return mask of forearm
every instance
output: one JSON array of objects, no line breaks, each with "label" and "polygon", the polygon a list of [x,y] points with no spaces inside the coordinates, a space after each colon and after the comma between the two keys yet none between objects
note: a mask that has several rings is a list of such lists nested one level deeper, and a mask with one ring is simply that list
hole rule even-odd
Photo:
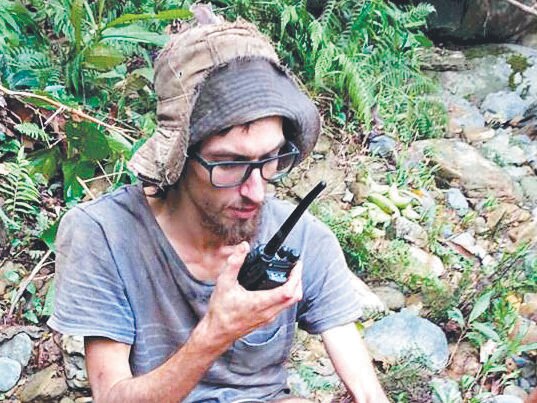
[{"label": "forearm", "polygon": [[152,371],[141,376],[124,379],[116,383],[111,387],[106,395],[96,400],[97,403],[152,402],[173,402],[182,401],[194,388],[215,360],[228,349],[229,344],[215,339],[215,335],[210,333],[205,321],[202,320],[194,330],[186,343],[172,356],[163,364]]},{"label": "forearm", "polygon": [[377,377],[370,357],[364,342],[353,324],[349,324],[341,327],[335,328],[323,333],[323,340],[336,370],[355,402],[360,403],[383,403],[388,401]]}]

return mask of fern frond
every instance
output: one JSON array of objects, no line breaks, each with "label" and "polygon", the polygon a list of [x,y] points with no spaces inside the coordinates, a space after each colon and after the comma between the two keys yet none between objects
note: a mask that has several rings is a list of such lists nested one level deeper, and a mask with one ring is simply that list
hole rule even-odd
[{"label": "fern frond", "polygon": [[40,202],[40,196],[36,186],[25,166],[27,161],[5,162],[3,167],[9,173],[0,179],[0,196],[4,199],[4,203],[2,207],[11,219],[16,221],[17,217],[21,215],[35,215],[37,212],[37,207]]},{"label": "fern frond", "polygon": [[30,122],[25,122],[15,125],[14,127],[18,132],[31,138],[35,140],[46,142],[50,141],[50,136],[41,128],[37,124]]}]

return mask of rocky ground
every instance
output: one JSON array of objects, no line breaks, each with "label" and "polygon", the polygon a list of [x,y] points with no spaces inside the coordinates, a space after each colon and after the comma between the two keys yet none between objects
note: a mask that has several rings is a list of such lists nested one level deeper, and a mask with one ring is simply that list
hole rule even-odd
[{"label": "rocky ground", "polygon": [[[498,45],[457,51],[439,50],[430,57],[431,74],[437,75],[444,88],[443,98],[449,111],[449,128],[446,138],[416,141],[407,150],[388,134],[379,134],[370,139],[368,150],[325,135],[302,170],[295,172],[281,192],[289,197],[301,197],[322,178],[330,184],[323,202],[345,213],[353,214],[352,231],[363,231],[365,216],[377,224],[375,246],[381,251],[398,241],[407,247],[406,261],[392,270],[433,279],[455,290],[460,283],[461,270],[455,258],[453,263],[441,259],[428,241],[433,230],[445,249],[470,261],[476,269],[495,267],[505,254],[515,252],[522,243],[529,243],[534,252],[526,259],[534,259],[537,246],[537,50],[514,45]],[[393,282],[379,282],[371,285],[372,294],[357,282],[357,292],[362,292],[366,314],[362,325],[366,342],[379,367],[392,367],[390,384],[397,384],[397,375],[406,371],[421,372],[424,382],[415,381],[409,401],[463,402],[464,397],[457,383],[468,374],[475,374],[497,347],[492,339],[479,351],[467,342],[452,341],[449,334],[449,323],[439,326],[424,317],[430,312],[423,294],[413,293]],[[29,402],[47,400],[66,402],[91,402],[84,367],[82,340],[53,334],[44,327],[3,326],[0,333],[0,400]],[[345,395],[319,339],[299,332],[289,365],[291,373],[290,382],[296,392],[320,402],[345,401]],[[508,371],[520,373],[520,377],[509,385],[493,385],[488,402],[522,402],[530,391],[537,386],[536,351],[529,351],[506,359]],[[522,344],[537,343],[537,293],[512,296],[518,310],[517,329],[524,329]],[[393,165],[398,158],[405,161],[405,170],[426,181],[431,174],[433,186],[428,190],[421,188],[409,193],[385,187],[387,175],[404,169]],[[394,365],[420,357],[427,362],[427,366],[411,369],[399,364],[397,373],[393,372]],[[431,392],[429,382],[434,383],[435,397]],[[415,201],[405,204],[405,197]],[[0,281],[0,295],[5,289]]]}]

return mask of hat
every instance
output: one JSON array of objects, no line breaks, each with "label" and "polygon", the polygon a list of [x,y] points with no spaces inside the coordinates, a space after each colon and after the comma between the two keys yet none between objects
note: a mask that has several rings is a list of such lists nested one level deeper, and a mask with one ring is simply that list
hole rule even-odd
[{"label": "hat", "polygon": [[297,144],[301,160],[312,150],[320,131],[320,119],[317,109],[309,98],[301,92],[290,74],[280,64],[274,49],[267,38],[252,24],[240,20],[234,23],[226,22],[189,26],[172,37],[155,62],[154,86],[158,98],[157,109],[158,125],[155,134],[140,147],[128,163],[129,168],[141,179],[162,187],[174,184],[178,180],[186,160],[188,146],[231,126],[243,124],[264,117],[278,115],[290,120],[293,128],[290,134]]}]

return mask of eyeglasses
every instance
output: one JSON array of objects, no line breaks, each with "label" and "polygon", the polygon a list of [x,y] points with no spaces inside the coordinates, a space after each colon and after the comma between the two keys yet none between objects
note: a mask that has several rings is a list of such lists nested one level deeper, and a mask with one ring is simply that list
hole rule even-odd
[{"label": "eyeglasses", "polygon": [[199,153],[194,152],[191,157],[200,163],[209,173],[211,184],[217,188],[229,188],[238,186],[244,183],[249,177],[254,169],[260,168],[261,177],[265,180],[271,182],[276,181],[284,176],[292,169],[299,154],[298,148],[292,143],[288,141],[280,150],[280,153],[276,156],[257,161],[230,161],[212,162],[205,160]]}]

